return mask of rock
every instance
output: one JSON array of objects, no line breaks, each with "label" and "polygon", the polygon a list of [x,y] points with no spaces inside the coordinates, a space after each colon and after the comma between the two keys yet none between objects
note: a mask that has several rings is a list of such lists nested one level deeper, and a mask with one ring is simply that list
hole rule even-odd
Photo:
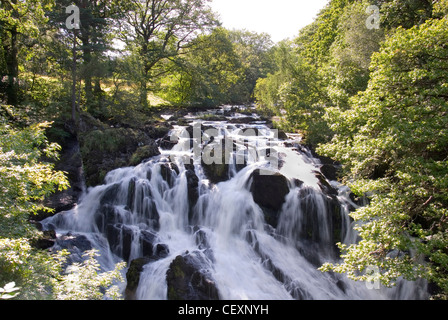
[{"label": "rock", "polygon": [[173,127],[168,123],[166,122],[162,122],[164,123],[157,123],[150,125],[145,126],[144,129],[145,131],[151,139],[155,139],[156,140],[167,136],[170,131]]},{"label": "rock", "polygon": [[253,122],[255,122],[261,120],[253,117],[238,117],[240,118],[235,118],[231,120],[232,123],[239,124],[249,124]]},{"label": "rock", "polygon": [[157,140],[158,145],[164,150],[172,150],[174,146],[179,142],[177,141],[172,141],[169,136],[166,136]]},{"label": "rock", "polygon": [[[205,174],[210,181],[212,183],[216,184],[220,182],[227,181],[229,178],[229,167],[231,152],[233,149],[233,141],[224,139],[217,141],[215,140],[204,147],[201,159],[202,166]],[[225,150],[230,147],[228,146],[232,146],[232,150]]]},{"label": "rock", "polygon": [[87,186],[94,186],[102,183],[107,173],[117,168],[129,166],[131,162],[134,166],[143,160],[160,154],[158,147],[154,139],[150,138],[148,134],[144,130],[133,128],[114,127],[112,128],[104,128],[90,129],[79,134],[80,139],[81,151],[83,159]]},{"label": "rock", "polygon": [[144,161],[160,154],[157,143],[153,140],[149,144],[138,148],[137,149],[132,155],[129,161],[129,165],[132,166],[136,166]]},{"label": "rock", "polygon": [[277,138],[281,140],[288,140],[289,138],[286,133],[282,130],[278,130],[278,134]]},{"label": "rock", "polygon": [[50,250],[54,250],[57,251],[65,249],[70,253],[63,267],[65,267],[73,263],[77,262],[81,262],[84,260],[83,256],[85,251],[92,250],[93,246],[86,236],[78,234],[72,233],[68,233],[63,235],[56,239],[55,244]]},{"label": "rock", "polygon": [[289,183],[288,179],[279,173],[275,172],[269,175],[262,175],[260,169],[257,169],[251,174],[252,182],[250,189],[254,200],[262,209],[265,215],[266,222],[275,228],[277,226],[278,216],[283,205],[286,197],[289,192]]},{"label": "rock", "polygon": [[316,177],[319,181],[318,184],[320,187],[323,193],[330,196],[336,196],[338,195],[338,191],[332,186],[330,184],[321,172],[315,171],[314,172]]},{"label": "rock", "polygon": [[116,203],[117,197],[120,190],[120,183],[116,183],[108,187],[107,188],[103,194],[100,199],[100,205],[102,206],[107,204],[112,205]]},{"label": "rock", "polygon": [[38,238],[31,241],[31,244],[34,248],[42,250],[52,248],[56,241],[56,233],[53,229],[48,231],[43,231],[41,235]]},{"label": "rock", "polygon": [[162,163],[160,167],[162,177],[169,185],[171,187],[174,185],[176,176],[180,173],[178,166],[174,163],[170,162],[166,163]]},{"label": "rock", "polygon": [[159,258],[164,258],[168,256],[170,251],[168,245],[160,243],[155,246],[155,256]]},{"label": "rock", "polygon": [[194,170],[194,165],[193,168],[185,168],[187,169],[185,174],[186,174],[188,192],[189,208],[189,217],[190,221],[192,219],[193,211],[194,206],[196,205],[199,198],[199,179]]},{"label": "rock", "polygon": [[339,169],[338,166],[331,164],[323,164],[320,169],[321,172],[325,177],[326,178],[331,181],[337,181],[337,177]]},{"label": "rock", "polygon": [[107,204],[101,206],[95,215],[95,222],[97,227],[100,232],[105,233],[108,225],[116,223],[121,223],[122,221],[118,218],[120,217],[116,209],[113,205]]},{"label": "rock", "polygon": [[[61,146],[62,150],[60,154],[60,159],[55,164],[55,170],[66,172],[66,175],[70,185],[66,190],[61,191],[57,191],[49,196],[45,199],[43,205],[54,210],[52,212],[42,210],[38,211],[36,215],[33,215],[29,218],[34,221],[41,221],[49,217],[61,212],[70,210],[74,208],[78,202],[83,192],[84,186],[84,182],[83,165],[80,152],[78,140],[75,135],[71,134],[60,128],[57,128],[69,136],[59,142]],[[55,140],[61,140],[54,137]]]},{"label": "rock", "polygon": [[122,224],[108,224],[106,230],[106,237],[109,243],[110,248],[113,253],[120,257],[125,261],[129,262],[134,234],[133,230],[127,226]]},{"label": "rock", "polygon": [[127,283],[125,291],[125,300],[136,300],[136,292],[139,284],[141,273],[145,265],[151,262],[151,259],[147,258],[137,258],[139,259],[132,260],[128,269],[126,276]]},{"label": "rock", "polygon": [[191,253],[193,254],[180,255],[175,258],[170,265],[166,275],[168,290],[167,296],[168,300],[219,300],[219,293],[214,280],[209,271],[203,268],[208,263],[199,254]]},{"label": "rock", "polygon": [[142,248],[142,251],[143,257],[149,258],[153,256],[154,254],[154,245],[157,240],[157,235],[151,232],[147,231],[142,231],[140,235],[140,244]]}]

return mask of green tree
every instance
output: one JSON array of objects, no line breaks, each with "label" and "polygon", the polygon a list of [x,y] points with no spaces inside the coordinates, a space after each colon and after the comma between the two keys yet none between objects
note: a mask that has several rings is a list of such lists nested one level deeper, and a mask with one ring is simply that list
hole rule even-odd
[{"label": "green tree", "polygon": [[123,5],[126,9],[124,18],[122,22],[122,39],[127,45],[129,50],[138,55],[142,66],[140,70],[140,102],[144,107],[148,107],[148,82],[157,78],[159,71],[155,69],[159,63],[177,57],[181,51],[185,53],[191,46],[191,41],[201,32],[215,25],[216,22],[210,9],[207,5],[208,0],[152,0],[148,1],[136,0],[127,0]]},{"label": "green tree", "polygon": [[384,28],[376,29],[367,28],[366,23],[370,14],[365,11],[371,5],[366,1],[359,1],[345,7],[339,21],[336,37],[330,48],[330,57],[328,62],[325,66],[324,75],[327,80],[326,89],[332,105],[343,107],[348,107],[348,102],[349,98],[366,89],[370,76],[370,70],[369,70],[372,54],[380,49],[380,44],[384,39]]},{"label": "green tree", "polygon": [[102,300],[105,298],[116,300],[122,298],[116,283],[124,280],[120,271],[127,266],[125,262],[118,263],[113,271],[102,272],[99,264],[96,258],[99,254],[96,250],[90,250],[85,253],[83,262],[74,263],[67,267],[63,275],[57,278],[54,282],[53,295],[56,300]]},{"label": "green tree", "polygon": [[273,43],[269,35],[264,33],[259,34],[245,30],[233,30],[229,32],[229,38],[233,45],[235,53],[236,54],[241,65],[242,79],[238,82],[237,87],[233,88],[234,94],[239,97],[237,102],[241,103],[250,102],[254,97],[254,90],[258,79],[266,77],[274,68],[272,57],[272,53]]},{"label": "green tree", "polygon": [[380,52],[373,55],[371,80],[366,91],[353,98],[351,109],[345,111],[335,108],[328,108],[327,118],[335,135],[331,143],[321,146],[320,152],[342,162],[345,166],[345,180],[357,195],[369,194],[370,204],[355,211],[351,216],[360,223],[357,228],[362,239],[359,243],[341,245],[343,262],[339,264],[327,265],[322,269],[346,273],[353,279],[366,280],[365,269],[370,266],[379,266],[382,282],[386,285],[393,285],[399,276],[412,280],[422,277],[436,284],[444,295],[448,294],[448,239],[447,234],[448,196],[448,130],[448,88],[447,84],[448,52],[446,44],[448,40],[448,20],[444,18],[440,20],[430,20],[423,24],[407,30],[399,28],[387,39]]},{"label": "green tree", "polygon": [[194,42],[188,53],[184,54],[181,58],[176,60],[177,67],[177,72],[171,74],[165,78],[165,85],[162,86],[162,90],[168,93],[164,96],[169,100],[179,104],[200,104],[214,106],[225,103],[229,103],[237,100],[235,96],[237,93],[233,90],[243,78],[240,74],[241,68],[241,63],[235,52],[233,44],[230,40],[228,31],[222,28],[217,28],[209,35],[202,35],[197,37]]},{"label": "green tree", "polygon": [[270,110],[282,119],[277,123],[282,129],[290,131],[298,131],[305,135],[307,143],[315,145],[319,142],[326,141],[330,133],[323,120],[324,110],[324,105],[323,101],[328,100],[323,82],[324,79],[316,65],[310,63],[309,60],[297,51],[297,46],[289,42],[280,42],[274,50],[274,57],[277,67],[277,72],[268,75],[265,79],[259,79],[255,91],[255,97],[260,108]]},{"label": "green tree", "polygon": [[0,66],[4,66],[0,70],[0,82],[6,81],[6,85],[0,86],[0,92],[7,104],[16,106],[20,103],[19,92],[19,85],[20,57],[21,51],[30,45],[30,40],[37,38],[39,31],[38,26],[46,22],[45,11],[52,7],[53,1],[49,0],[44,1],[30,0],[23,1],[15,0],[2,0],[0,3],[0,41],[1,45],[0,52],[0,61],[3,60]]},{"label": "green tree", "polygon": [[402,27],[408,29],[420,24],[433,17],[433,8],[436,3],[441,1],[421,0],[377,0],[372,2],[380,7],[381,17],[381,26],[387,30],[393,30],[398,27]]},{"label": "green tree", "polygon": [[54,170],[53,163],[41,161],[44,156],[50,159],[56,157],[59,146],[49,143],[45,137],[44,132],[50,123],[37,124],[20,130],[13,128],[2,120],[0,124],[0,283],[2,284],[14,281],[21,289],[19,297],[24,298],[41,298],[47,296],[50,292],[51,278],[55,275],[56,267],[48,253],[34,249],[31,245],[32,240],[40,236],[36,228],[29,223],[28,219],[30,214],[36,213],[38,209],[44,209],[39,203],[57,188],[61,190],[67,187],[68,183],[63,173]]}]

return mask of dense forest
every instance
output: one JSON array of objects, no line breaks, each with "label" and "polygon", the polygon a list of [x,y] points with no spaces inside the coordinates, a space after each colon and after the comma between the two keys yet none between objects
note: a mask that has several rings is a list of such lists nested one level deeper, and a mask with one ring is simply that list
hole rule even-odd
[{"label": "dense forest", "polygon": [[[109,298],[121,298],[117,287],[111,285],[121,278],[122,263],[112,272],[101,272],[92,250],[83,263],[73,264],[69,272],[61,272],[67,268],[67,253],[42,249],[43,232],[36,228],[36,216],[50,216],[56,208],[46,200],[54,192],[71,189],[73,178],[57,166],[61,154],[73,139],[78,139],[88,187],[100,184],[108,170],[138,162],[153,151],[141,146],[143,128],[152,137],[163,137],[167,132],[160,115],[167,111],[182,112],[225,105],[255,104],[259,112],[276,120],[276,126],[287,132],[300,133],[309,147],[343,165],[338,179],[348,186],[356,196],[365,200],[366,205],[352,213],[353,220],[358,221],[359,243],[348,246],[340,245],[342,263],[322,265],[321,271],[343,273],[355,280],[368,281],[365,271],[369,266],[379,266],[381,284],[392,287],[399,278],[428,280],[433,299],[447,299],[448,288],[448,0],[331,0],[310,25],[299,31],[296,38],[273,43],[268,35],[241,30],[226,30],[208,5],[209,0],[108,0],[25,0],[0,0],[0,299],[103,299],[106,287]],[[100,159],[100,153],[108,153],[114,159]]]}]

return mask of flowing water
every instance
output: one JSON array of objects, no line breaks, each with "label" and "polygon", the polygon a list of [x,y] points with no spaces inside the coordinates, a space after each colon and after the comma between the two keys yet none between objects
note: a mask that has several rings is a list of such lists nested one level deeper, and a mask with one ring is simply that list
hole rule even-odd
[{"label": "flowing water", "polygon": [[[375,290],[363,283],[354,282],[341,275],[322,273],[318,269],[322,263],[337,261],[336,242],[353,243],[358,239],[348,214],[356,205],[350,199],[348,189],[334,181],[322,180],[321,163],[293,137],[279,140],[263,121],[255,121],[251,124],[236,124],[231,121],[241,116],[236,114],[227,121],[199,121],[192,115],[189,119],[201,133],[201,139],[191,139],[187,127],[175,126],[170,134],[178,141],[172,150],[161,150],[161,155],[150,159],[135,167],[116,169],[106,176],[104,185],[89,189],[77,207],[43,221],[44,228],[57,230],[58,239],[55,248],[67,246],[72,249],[74,261],[85,249],[96,248],[100,253],[99,262],[104,270],[112,269],[115,263],[123,259],[128,262],[146,256],[154,257],[143,268],[134,298],[148,300],[168,299],[167,272],[175,257],[188,255],[200,262],[199,269],[207,273],[214,283],[221,299],[277,300],[300,299],[426,299],[425,286],[420,283],[403,282],[396,288]],[[267,223],[265,210],[255,202],[251,187],[256,169],[279,172],[288,182],[288,191],[284,202],[277,213],[275,223]],[[207,177],[202,157],[207,147],[222,138],[231,141],[230,164],[225,167],[229,178],[213,184]],[[252,134],[245,134],[239,129],[253,129]]]}]

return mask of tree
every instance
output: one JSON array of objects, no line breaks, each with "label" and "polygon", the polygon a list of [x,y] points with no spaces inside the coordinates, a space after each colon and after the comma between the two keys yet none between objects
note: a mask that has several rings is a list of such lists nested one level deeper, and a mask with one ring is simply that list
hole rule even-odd
[{"label": "tree", "polygon": [[[74,1],[64,0],[56,0],[55,6],[54,10],[48,11],[47,14],[50,18],[50,27],[54,29],[58,30],[59,41],[70,45],[72,53],[72,58],[77,61],[78,66],[73,74],[73,69],[74,65],[71,66],[73,80],[77,76],[82,79],[83,87],[83,102],[85,109],[96,115],[100,114],[99,108],[101,92],[101,79],[105,72],[105,60],[104,55],[107,50],[111,49],[114,32],[112,32],[116,20],[122,17],[122,7],[120,3],[116,1],[96,0],[78,0]],[[78,28],[71,30],[67,30],[66,21],[69,16],[65,9],[74,4],[79,11],[79,18],[80,22]],[[72,105],[74,98],[77,97],[72,97]]]},{"label": "tree", "polygon": [[344,108],[348,107],[348,102],[349,98],[366,89],[370,75],[370,69],[371,55],[379,50],[381,41],[384,39],[384,28],[372,29],[365,26],[370,14],[366,10],[370,4],[366,1],[359,1],[345,7],[339,22],[336,37],[330,48],[330,56],[328,64],[325,67],[325,76],[328,80],[326,87],[330,100],[331,104]]},{"label": "tree", "polygon": [[392,30],[398,27],[402,27],[408,29],[416,25],[423,24],[428,19],[432,18],[433,14],[433,6],[440,1],[422,0],[377,0],[375,4],[380,7],[381,15],[381,26],[387,30]]},{"label": "tree", "polygon": [[232,90],[240,97],[238,102],[247,102],[252,101],[257,79],[266,77],[268,73],[274,69],[272,54],[273,43],[269,35],[264,33],[259,34],[245,30],[234,30],[229,33],[230,40],[234,47],[235,52],[241,65],[241,71],[243,75],[243,79],[238,82],[237,86]]},{"label": "tree", "polygon": [[440,20],[429,20],[425,23],[407,30],[399,28],[385,42],[380,52],[372,56],[371,79],[366,91],[353,98],[351,109],[344,111],[333,107],[327,110],[327,118],[335,135],[331,143],[321,146],[320,152],[342,162],[345,167],[345,181],[357,195],[369,195],[370,204],[355,211],[351,216],[360,223],[357,229],[362,240],[355,244],[341,244],[343,263],[326,266],[322,269],[347,273],[349,277],[358,280],[366,280],[365,270],[370,266],[378,266],[381,274],[380,279],[385,285],[393,285],[400,276],[410,280],[424,278],[436,284],[445,298],[448,291],[448,232],[448,178],[447,162],[448,156],[448,89],[447,85],[448,51],[446,44],[448,40],[448,21],[446,17]]},{"label": "tree", "polygon": [[14,129],[0,117],[0,285],[14,281],[21,289],[20,298],[42,298],[49,294],[48,289],[51,283],[51,279],[56,273],[55,265],[48,253],[34,249],[31,245],[33,239],[39,237],[39,232],[28,221],[30,214],[36,213],[38,209],[45,209],[39,203],[57,188],[61,190],[67,187],[68,183],[63,173],[54,170],[54,165],[49,162],[42,161],[42,157],[55,158],[59,147],[55,144],[49,143],[45,137],[44,132],[50,123],[42,123],[22,129]]},{"label": "tree", "polygon": [[270,74],[264,79],[259,79],[255,91],[255,97],[260,108],[268,109],[281,118],[279,124],[284,130],[293,131],[298,131],[305,135],[307,143],[314,145],[322,141],[326,141],[329,132],[324,121],[322,121],[324,113],[324,105],[323,101],[327,100],[326,93],[324,89],[323,78],[316,65],[310,63],[308,59],[298,52],[298,48],[295,44],[288,42],[281,42],[274,48],[274,55],[277,67],[277,72]]},{"label": "tree", "polygon": [[237,104],[249,103],[253,96],[253,91],[257,80],[260,75],[266,74],[270,66],[268,55],[271,45],[271,41],[268,35],[235,30],[231,31],[223,28],[216,28],[209,34],[204,34],[199,36],[192,42],[188,52],[180,54],[176,59],[172,59],[171,67],[173,67],[161,81],[160,95],[177,104],[200,104],[204,105]]},{"label": "tree", "polygon": [[16,0],[2,0],[0,3],[0,31],[1,55],[5,69],[0,69],[0,82],[5,81],[2,79],[6,78],[6,86],[0,94],[3,94],[7,104],[15,106],[19,104],[19,56],[21,49],[25,46],[25,41],[38,36],[38,26],[45,22],[46,18],[44,14],[45,10],[51,8],[53,2],[50,0],[43,1],[31,0],[22,1]]},{"label": "tree", "polygon": [[140,102],[144,107],[148,106],[148,91],[147,86],[149,81],[158,77],[157,72],[153,72],[157,64],[162,61],[168,59],[172,59],[180,53],[185,53],[191,46],[190,42],[199,32],[216,25],[214,18],[207,4],[208,0],[127,0],[124,5],[127,9],[122,24],[122,29],[123,39],[130,50],[138,54],[141,60],[142,67],[140,72],[141,76],[140,85]]},{"label": "tree", "polygon": [[221,28],[217,28],[209,35],[200,35],[193,41],[188,53],[184,54],[176,61],[177,71],[165,77],[165,84],[161,89],[167,92],[166,98],[178,104],[199,104],[213,106],[236,101],[238,94],[234,89],[240,82],[244,81],[242,76],[241,63],[234,49],[234,46],[230,39],[228,30]]}]

